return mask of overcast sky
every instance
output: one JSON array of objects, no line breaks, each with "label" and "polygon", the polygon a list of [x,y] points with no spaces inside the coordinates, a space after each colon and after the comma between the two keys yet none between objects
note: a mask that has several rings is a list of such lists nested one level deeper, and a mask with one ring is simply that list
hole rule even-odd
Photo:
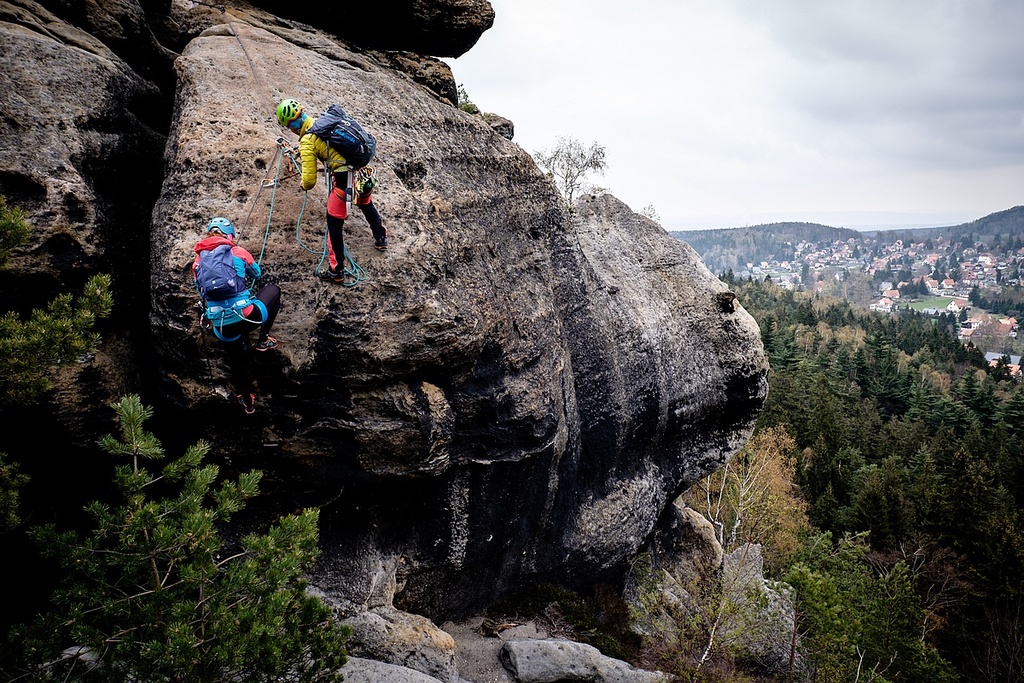
[{"label": "overcast sky", "polygon": [[445,60],[476,106],[514,121],[516,142],[528,152],[555,147],[560,136],[606,147],[607,173],[590,178],[639,212],[651,205],[666,230],[735,227],[782,221],[804,221],[855,228],[951,225],[1024,204],[1024,0],[771,0],[491,0],[496,22],[464,57]]}]

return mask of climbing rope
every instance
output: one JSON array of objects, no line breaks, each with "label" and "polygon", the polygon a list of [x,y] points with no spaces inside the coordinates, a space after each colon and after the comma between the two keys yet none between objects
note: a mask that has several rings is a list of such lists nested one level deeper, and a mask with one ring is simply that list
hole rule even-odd
[{"label": "climbing rope", "polygon": [[[273,106],[266,94],[267,91],[262,82],[256,70],[255,65],[246,48],[241,36],[235,29],[234,22],[229,19],[227,23],[228,28],[231,33],[236,39],[248,64],[252,75],[256,85],[254,92],[261,93],[263,97],[263,104],[267,107],[267,111],[272,111]],[[229,17],[227,9],[222,7],[221,10],[225,17]]]},{"label": "climbing rope", "polygon": [[[300,174],[300,165],[294,156],[294,151],[283,138],[278,138],[276,160],[268,166],[268,172],[261,181],[243,225],[247,226],[250,222],[255,208],[264,189],[271,189],[269,209],[261,247],[257,261],[261,266],[273,221],[276,202],[276,192],[281,182]],[[310,195],[306,192],[295,223],[295,238],[298,245],[307,252],[320,255],[320,260],[312,272],[315,277],[320,271],[329,257],[328,233],[325,227],[320,248],[313,249],[303,241],[301,233],[302,221]],[[340,251],[342,268],[345,279],[340,283],[349,287],[357,285],[366,279],[365,271],[354,259],[348,251],[346,245],[342,243]],[[328,195],[333,190],[331,174],[327,173],[327,187]],[[281,172],[286,169],[284,176]]]},{"label": "climbing rope", "polygon": [[[273,209],[276,198],[276,189],[279,181],[297,174],[294,158],[286,155],[286,151],[282,149],[283,139],[278,138],[278,151],[276,161],[270,165],[252,201],[248,212],[241,226],[243,228],[247,227],[251,221],[253,213],[263,190],[269,188],[273,188],[270,201],[270,208],[259,255],[256,261],[262,268],[262,263],[272,223]],[[281,178],[281,166],[287,157],[293,169],[293,173]],[[275,178],[271,181],[270,174],[270,168],[275,169]]]},{"label": "climbing rope", "polygon": [[[257,262],[261,267],[272,224],[277,189],[281,181],[301,174],[301,165],[295,158],[295,150],[287,145],[286,141],[279,137],[277,141],[277,154],[275,162],[268,167],[268,172],[261,182],[243,225],[248,225],[260,195],[265,188],[272,188],[269,210],[262,243]],[[313,272],[314,277],[318,275],[329,255],[328,233],[325,225],[321,249],[315,250],[306,246],[301,237],[301,224],[308,199],[308,192],[306,192],[296,222],[296,241],[300,247],[311,253],[319,253],[321,258]],[[366,279],[365,271],[350,255],[343,243],[340,250],[340,264],[345,278],[341,284],[348,287],[356,286]],[[255,92],[266,93],[254,63],[239,32],[235,30],[234,23],[229,17],[225,7],[217,6],[225,16],[228,29],[238,42],[256,85]],[[331,173],[326,172],[328,197],[332,190]],[[286,159],[290,172],[282,177],[281,170]],[[264,97],[264,104],[270,111],[274,107]],[[371,187],[374,182],[371,169],[368,176]],[[275,177],[270,179],[270,168],[274,168]]]}]

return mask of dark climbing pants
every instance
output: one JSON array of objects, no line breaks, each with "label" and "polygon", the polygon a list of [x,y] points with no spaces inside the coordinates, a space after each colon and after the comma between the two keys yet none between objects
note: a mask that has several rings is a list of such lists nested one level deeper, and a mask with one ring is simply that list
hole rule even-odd
[{"label": "dark climbing pants", "polygon": [[[328,255],[331,269],[337,271],[344,256],[344,223],[348,213],[345,193],[350,184],[348,172],[334,173],[334,185],[328,197],[327,210]],[[372,201],[372,191],[365,195],[354,194],[354,204],[359,208],[370,227],[374,238],[384,237],[386,233],[380,214]]]},{"label": "dark climbing pants", "polygon": [[235,392],[239,394],[256,393],[255,381],[251,366],[252,360],[252,350],[249,336],[254,329],[259,329],[258,342],[265,340],[270,333],[280,307],[281,290],[276,284],[268,283],[260,289],[256,296],[267,308],[267,318],[262,320],[262,313],[255,305],[249,313],[247,320],[224,326],[221,332],[224,337],[229,339],[238,336],[236,340],[229,342],[223,342],[231,376],[230,380]]}]

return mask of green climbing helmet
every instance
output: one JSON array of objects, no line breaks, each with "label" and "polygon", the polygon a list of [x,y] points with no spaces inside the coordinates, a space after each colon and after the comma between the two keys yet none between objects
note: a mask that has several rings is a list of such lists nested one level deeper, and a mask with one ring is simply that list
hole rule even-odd
[{"label": "green climbing helmet", "polygon": [[286,126],[301,115],[303,107],[297,100],[289,98],[281,101],[278,106],[276,111],[277,119],[280,125]]},{"label": "green climbing helmet", "polygon": [[210,220],[207,226],[207,230],[208,234],[212,230],[216,229],[225,235],[235,236],[235,228],[231,221],[222,217],[215,217]]}]

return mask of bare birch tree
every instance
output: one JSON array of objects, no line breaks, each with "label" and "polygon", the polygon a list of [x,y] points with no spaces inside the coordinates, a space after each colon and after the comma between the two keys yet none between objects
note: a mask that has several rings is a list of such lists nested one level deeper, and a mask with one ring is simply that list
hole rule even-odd
[{"label": "bare birch tree", "polygon": [[588,192],[593,193],[599,192],[603,190],[586,182],[586,177],[592,173],[602,175],[607,166],[604,147],[595,142],[587,149],[576,139],[569,137],[559,137],[556,146],[550,150],[539,150],[533,155],[536,162],[554,182],[571,207],[580,194]]},{"label": "bare birch tree", "polygon": [[684,501],[688,506],[704,515],[715,526],[723,550],[728,553],[745,543],[760,543],[763,547],[766,560],[777,565],[782,557],[796,548],[798,531],[807,526],[806,505],[798,496],[793,487],[795,464],[791,456],[796,447],[792,438],[780,427],[773,427],[756,434],[730,462],[698,483],[685,494]]}]

